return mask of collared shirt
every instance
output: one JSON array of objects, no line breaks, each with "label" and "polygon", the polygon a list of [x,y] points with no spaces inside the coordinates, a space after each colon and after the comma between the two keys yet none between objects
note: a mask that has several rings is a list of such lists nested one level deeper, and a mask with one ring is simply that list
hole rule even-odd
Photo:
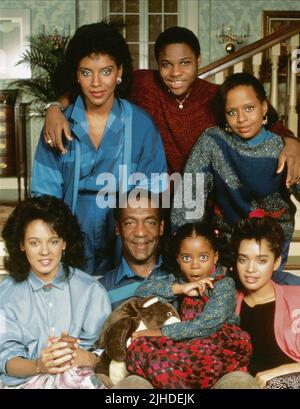
[{"label": "collared shirt", "polygon": [[239,138],[249,146],[254,146],[265,143],[267,141],[273,138],[273,133],[267,130],[263,127],[262,127],[261,131],[254,137],[249,139],[245,139],[240,137],[241,136],[236,136]]},{"label": "collared shirt", "polygon": [[16,385],[27,380],[8,376],[6,372],[6,362],[15,357],[22,357],[26,359],[36,359],[40,357],[41,352],[47,345],[47,337],[52,336],[59,336],[63,331],[67,331],[71,336],[80,339],[80,347],[84,349],[90,349],[98,338],[101,326],[111,311],[109,297],[104,287],[93,278],[77,269],[72,269],[68,279],[62,268],[51,282],[46,283],[38,278],[34,273],[30,272],[28,279],[20,283],[8,277],[0,286],[0,312],[2,324],[0,328],[0,368],[1,378],[4,383],[10,385]]},{"label": "collared shirt", "polygon": [[147,278],[141,277],[135,274],[129,266],[125,258],[123,256],[120,265],[115,269],[107,273],[101,278],[99,280],[104,286],[107,289],[113,309],[127,299],[134,296],[136,290],[139,285],[153,277],[165,277],[169,274],[163,268],[162,258],[160,256],[156,266],[152,269]]},{"label": "collared shirt", "polygon": [[31,191],[33,196],[49,194],[62,199],[66,202],[77,217],[81,228],[85,235],[85,248],[88,261],[88,267],[87,272],[91,274],[101,274],[116,265],[115,260],[120,261],[120,254],[113,255],[114,249],[115,232],[112,211],[115,206],[117,192],[140,184],[155,192],[165,189],[167,180],[167,168],[164,150],[159,132],[149,115],[141,109],[125,100],[115,98],[113,106],[108,118],[100,145],[98,149],[92,143],[88,133],[88,123],[83,99],[79,96],[74,104],[66,110],[65,115],[69,122],[74,140],[66,142],[68,152],[64,155],[53,149],[49,149],[42,134],[38,144],[33,165]]},{"label": "collared shirt", "polygon": [[[137,172],[144,173],[151,183],[154,176],[167,171],[165,154],[160,135],[154,123],[148,114],[138,107],[125,100],[115,98],[103,135],[100,146],[97,150],[92,143],[88,133],[88,125],[83,100],[79,95],[74,105],[69,106],[65,113],[70,125],[73,135],[73,140],[66,143],[68,153],[64,155],[52,149],[45,143],[42,131],[37,148],[33,165],[31,191],[33,195],[50,194],[64,200],[75,213],[76,206],[76,198],[79,191],[99,192],[102,187],[113,192],[119,191],[119,165],[127,165],[127,178],[131,174]],[[131,130],[131,141],[125,149],[125,123]],[[129,104],[132,111],[132,122],[128,124],[125,118],[125,109]],[[130,160],[125,161],[125,150],[129,153]],[[108,182],[108,174],[112,177]]]}]

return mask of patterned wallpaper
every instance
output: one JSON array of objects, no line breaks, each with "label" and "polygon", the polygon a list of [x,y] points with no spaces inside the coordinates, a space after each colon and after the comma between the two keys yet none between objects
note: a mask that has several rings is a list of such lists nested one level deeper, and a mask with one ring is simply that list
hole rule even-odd
[{"label": "patterned wallpaper", "polygon": [[41,31],[44,25],[46,31],[52,31],[53,27],[56,26],[68,29],[69,25],[72,31],[74,31],[75,23],[75,0],[66,0],[62,1],[54,0],[0,0],[0,17],[1,15],[1,8],[8,9],[30,9],[31,15],[31,30],[34,32]]},{"label": "patterned wallpaper", "polygon": [[[216,35],[223,23],[225,27],[231,25],[235,31],[240,32],[243,26],[249,23],[251,35],[249,42],[257,41],[262,35],[262,10],[300,10],[300,0],[295,0],[198,0],[199,26],[199,37],[202,49],[202,66],[226,55],[224,49],[224,45],[218,43],[216,39]],[[57,26],[61,29],[70,30],[71,34],[73,33],[76,25],[76,0],[0,0],[0,16],[1,14],[1,8],[10,9],[18,9],[23,8],[30,9],[31,15],[31,29],[33,32],[38,31],[45,27],[46,31],[52,31],[53,27]],[[108,0],[79,0],[78,5],[78,18],[79,24],[87,23],[97,21],[101,16],[101,6]]]},{"label": "patterned wallpaper", "polygon": [[243,25],[245,26],[249,23],[251,36],[246,44],[259,40],[263,34],[263,10],[300,10],[300,0],[208,0],[199,0],[199,38],[202,49],[202,65],[205,65],[213,61],[226,55],[223,44],[217,43],[216,36],[223,23],[225,28],[231,25],[234,31],[241,32]]},{"label": "patterned wallpaper", "polygon": [[[226,55],[223,45],[218,43],[216,39],[216,35],[223,23],[225,27],[231,25],[235,31],[240,31],[243,25],[250,24],[250,28],[251,36],[248,42],[252,42],[261,38],[263,29],[262,22],[262,10],[300,10],[300,0],[198,0],[199,26],[199,37],[202,50],[202,66]],[[30,9],[30,18],[31,32],[37,32],[45,28],[46,32],[52,31],[55,25],[61,30],[65,29],[66,34],[69,30],[72,35],[76,26],[76,0],[0,0],[0,17],[1,15],[1,9]],[[101,18],[102,7],[108,0],[78,0],[78,18],[79,25],[94,22]],[[42,118],[38,120],[30,120],[28,124],[30,128],[29,153],[29,162],[31,163],[36,144],[42,124]],[[0,88],[5,88],[6,81],[0,80]]]},{"label": "patterned wallpaper", "polygon": [[[40,32],[38,31],[52,32],[54,27],[58,27],[61,33],[64,31],[66,35],[69,33],[73,34],[75,27],[75,14],[76,6],[75,8],[76,0],[66,0],[62,1],[54,0],[0,0],[0,18],[1,16],[1,9],[12,10],[25,9],[30,10],[30,28],[31,32]],[[8,81],[2,79],[0,82],[0,88],[5,87]]]}]

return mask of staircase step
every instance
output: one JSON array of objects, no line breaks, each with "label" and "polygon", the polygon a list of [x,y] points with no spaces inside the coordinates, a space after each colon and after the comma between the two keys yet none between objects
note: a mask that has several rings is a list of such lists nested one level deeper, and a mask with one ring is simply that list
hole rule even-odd
[{"label": "staircase step", "polygon": [[286,264],[284,268],[285,271],[295,270],[299,270],[300,272],[300,256],[289,256]]},{"label": "staircase step", "polygon": [[299,231],[298,229],[294,231],[291,243],[290,244],[289,252],[289,256],[299,256],[300,254],[300,245],[299,247],[300,239],[300,229]]},{"label": "staircase step", "polygon": [[300,230],[294,230],[292,241],[293,242],[300,242]]},{"label": "staircase step", "polygon": [[299,242],[297,242],[291,241],[289,249],[289,256],[299,256],[300,254],[300,247]]}]

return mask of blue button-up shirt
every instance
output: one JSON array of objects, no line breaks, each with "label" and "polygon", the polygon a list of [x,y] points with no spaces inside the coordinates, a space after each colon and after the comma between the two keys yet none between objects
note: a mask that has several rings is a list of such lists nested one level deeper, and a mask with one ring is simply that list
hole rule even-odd
[{"label": "blue button-up shirt", "polygon": [[128,298],[133,297],[138,286],[146,280],[150,279],[150,277],[163,277],[169,275],[163,268],[162,258],[160,257],[156,266],[152,269],[147,278],[141,277],[135,274],[129,266],[125,258],[123,257],[119,266],[115,269],[107,273],[101,278],[99,280],[104,286],[108,291],[113,310],[115,308]]},{"label": "blue button-up shirt", "polygon": [[[115,230],[112,218],[112,208],[115,207],[116,192],[121,191],[125,192],[139,184],[155,192],[163,191],[166,187],[167,179],[167,166],[163,145],[157,128],[148,114],[133,104],[126,101],[115,98],[103,135],[100,146],[97,150],[92,143],[88,133],[88,124],[83,99],[79,96],[74,104],[66,110],[65,115],[69,122],[73,137],[72,142],[66,142],[67,154],[63,155],[49,147],[45,142],[42,133],[38,144],[33,165],[31,191],[33,196],[49,194],[62,199],[67,203],[77,217],[81,228],[85,235],[85,249],[88,261],[87,272],[91,274],[101,273],[116,265],[113,259],[120,260],[119,254],[113,255]],[[88,192],[91,200],[87,202],[87,196],[82,196]]]},{"label": "blue button-up shirt", "polygon": [[[107,122],[100,146],[97,150],[90,140],[88,132],[88,125],[83,99],[79,96],[75,103],[66,110],[65,114],[70,123],[73,136],[73,141],[65,143],[69,153],[63,155],[49,147],[45,142],[42,131],[37,148],[33,165],[31,191],[33,195],[49,194],[61,198],[75,211],[78,191],[88,191],[97,193],[101,188],[115,192],[119,190],[119,166],[126,165],[128,179],[132,173],[143,173],[156,188],[157,183],[153,182],[159,179],[157,175],[167,172],[166,158],[161,138],[157,128],[148,114],[136,106],[124,100],[115,99],[114,103]],[[131,121],[125,119],[125,107],[131,110]],[[108,174],[115,178],[107,183]],[[125,136],[127,130],[131,130],[127,138]],[[165,190],[165,178],[161,190]],[[100,175],[104,175],[103,181]],[[126,177],[122,174],[126,182]]]},{"label": "blue button-up shirt", "polygon": [[30,272],[28,279],[20,283],[8,277],[0,286],[0,366],[1,378],[4,383],[10,385],[16,385],[29,379],[10,377],[6,371],[6,362],[15,357],[22,357],[26,359],[36,359],[40,357],[41,352],[47,345],[48,336],[59,336],[65,330],[72,336],[80,339],[80,348],[90,349],[98,338],[100,329],[104,321],[111,312],[111,307],[108,295],[104,287],[93,278],[74,268],[67,279],[64,272],[61,268],[57,275],[50,283],[46,283],[38,278],[34,273]]}]

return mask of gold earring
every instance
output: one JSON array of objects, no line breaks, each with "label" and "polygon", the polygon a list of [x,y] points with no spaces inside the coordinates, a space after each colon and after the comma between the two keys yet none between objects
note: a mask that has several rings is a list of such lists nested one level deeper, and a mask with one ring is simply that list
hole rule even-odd
[{"label": "gold earring", "polygon": [[229,123],[226,123],[224,128],[225,132],[230,133],[232,133],[232,130],[228,124]]},{"label": "gold earring", "polygon": [[268,122],[268,117],[266,114],[263,118],[262,124],[263,126],[267,126]]}]

